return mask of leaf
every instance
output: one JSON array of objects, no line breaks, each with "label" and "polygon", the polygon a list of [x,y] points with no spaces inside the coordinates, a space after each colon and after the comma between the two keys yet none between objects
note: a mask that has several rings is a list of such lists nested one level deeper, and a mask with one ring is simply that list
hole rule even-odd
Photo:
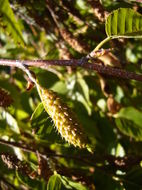
[{"label": "leaf", "polygon": [[45,111],[42,103],[40,103],[37,107],[33,113],[31,117],[31,125],[32,127],[35,131],[35,133],[38,138],[47,140],[49,143],[49,141],[53,143],[56,142],[61,143],[62,141],[60,137],[53,126],[53,124],[51,118],[49,118],[49,115]]},{"label": "leaf", "polygon": [[40,181],[36,179],[32,179],[28,176],[21,174],[20,172],[16,171],[16,175],[19,181],[27,187],[31,189],[31,188],[36,190],[41,189],[42,190],[43,189],[44,190],[45,189],[45,185],[47,185],[42,181]]},{"label": "leaf", "polygon": [[125,119],[121,118],[117,118],[115,121],[117,126],[122,133],[126,135],[135,139],[135,140],[142,141],[142,129],[132,121],[130,120]]},{"label": "leaf", "polygon": [[141,123],[142,119],[142,113],[136,109],[132,107],[125,107],[127,108],[122,108],[116,115],[115,113],[116,121],[115,119],[116,124],[120,131],[126,135],[127,135],[134,138],[136,140],[142,140],[142,127]]},{"label": "leaf", "polygon": [[0,0],[0,14],[2,17],[2,21],[3,27],[6,27],[6,29],[5,29],[8,33],[12,35],[13,40],[17,43],[19,43],[23,45],[25,43],[23,37],[20,25],[16,20],[12,9],[11,8],[8,0]]},{"label": "leaf", "polygon": [[120,181],[115,179],[110,175],[102,170],[96,168],[94,175],[94,176],[95,189],[101,190],[105,189],[106,190],[124,190],[123,184],[121,183],[120,182]]},{"label": "leaf", "polygon": [[69,92],[69,96],[74,100],[78,100],[77,101],[82,103],[90,116],[91,114],[91,107],[92,105],[90,99],[89,93],[89,89],[88,85],[80,73],[78,72],[77,74],[72,76],[72,77],[67,80],[69,80],[67,86]]},{"label": "leaf", "polygon": [[107,17],[105,25],[106,32],[107,36],[114,38],[117,37],[125,37],[123,38],[132,37],[142,37],[142,16],[141,14],[137,12],[132,9],[128,8],[120,8],[114,11]]},{"label": "leaf", "polygon": [[49,179],[48,183],[47,190],[63,190],[63,186],[61,178],[62,177],[58,174],[54,174],[56,175],[52,175]]},{"label": "leaf", "polygon": [[52,90],[60,94],[66,94],[67,92],[67,90],[66,85],[64,81],[60,81],[56,82],[52,87],[51,90]]},{"label": "leaf", "polygon": [[75,182],[64,176],[61,177],[63,183],[66,188],[66,189],[75,190],[90,190],[88,188],[77,182]]},{"label": "leaf", "polygon": [[125,107],[127,108],[123,108],[116,114],[115,115],[116,118],[124,118],[132,121],[141,128],[142,128],[142,124],[141,126],[142,122],[142,113],[133,107]]},{"label": "leaf", "polygon": [[47,188],[47,190],[89,190],[88,188],[77,182],[75,182],[64,176],[58,175],[60,174],[54,174],[56,175],[52,175],[49,180]]},{"label": "leaf", "polygon": [[128,172],[124,177],[124,181],[123,185],[124,183],[124,188],[127,189],[132,190],[134,189],[141,190],[142,184],[141,175],[142,177],[142,168],[139,166],[135,166],[135,167],[128,171]]},{"label": "leaf", "polygon": [[3,109],[1,107],[0,112],[0,120],[1,118],[5,120],[8,125],[10,126],[11,130],[19,134],[20,133],[18,124],[16,120],[11,114],[7,112]]},{"label": "leaf", "polygon": [[[46,113],[47,112],[44,112],[44,108],[42,103],[40,103],[36,108],[31,117],[31,122],[32,128],[35,128],[39,126],[40,128],[42,126],[45,121],[46,121],[48,117]],[[43,112],[46,114],[42,114]]]}]

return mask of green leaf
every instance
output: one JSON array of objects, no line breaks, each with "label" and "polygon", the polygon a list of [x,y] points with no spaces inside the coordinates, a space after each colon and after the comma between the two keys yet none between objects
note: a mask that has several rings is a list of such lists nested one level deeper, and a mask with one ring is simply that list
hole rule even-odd
[{"label": "green leaf", "polygon": [[140,166],[136,166],[134,167],[130,170],[128,172],[124,177],[124,182],[123,184],[125,189],[133,190],[134,189],[141,190],[142,184],[141,175],[142,177],[142,168]]},{"label": "green leaf", "polygon": [[66,94],[67,92],[67,90],[66,85],[64,81],[60,81],[56,82],[52,87],[51,90],[52,90],[60,94]]},{"label": "green leaf", "polygon": [[[32,128],[41,127],[48,118],[48,116],[46,112],[44,112],[44,108],[42,103],[40,103],[36,108],[31,117],[31,122]],[[42,114],[43,113],[45,114]]]},{"label": "green leaf", "polygon": [[4,25],[2,25],[9,34],[11,34],[11,35],[13,39],[16,43],[19,43],[23,45],[24,44],[24,40],[22,34],[21,28],[19,23],[17,22],[12,9],[11,8],[8,0],[0,0],[0,14],[2,18],[2,24]]},{"label": "green leaf", "polygon": [[63,190],[63,186],[61,178],[62,177],[58,174],[54,174],[56,175],[52,175],[49,179],[48,183],[47,190]]},{"label": "green leaf", "polygon": [[119,180],[116,180],[110,175],[102,170],[96,168],[94,175],[94,179],[95,187],[96,190],[98,189],[99,190],[105,189],[106,190],[124,190],[123,184],[120,184]]},{"label": "green leaf", "polygon": [[10,127],[13,132],[14,130],[14,132],[19,134],[20,132],[18,124],[16,120],[11,114],[4,110],[5,109],[0,108],[0,119],[4,119],[6,122]]},{"label": "green leaf", "polygon": [[62,183],[63,183],[66,189],[75,190],[90,190],[88,188],[77,182],[75,182],[64,176],[62,176],[61,179],[62,179]]},{"label": "green leaf", "polygon": [[44,190],[46,185],[44,181],[41,181],[36,179],[32,179],[28,176],[24,175],[21,173],[17,171],[16,170],[16,175],[19,181],[27,187],[31,189],[31,188],[37,190],[39,189]]},{"label": "green leaf", "polygon": [[141,14],[137,12],[132,9],[128,8],[120,8],[114,11],[107,17],[105,25],[106,32],[107,36],[114,38],[121,37],[127,37],[125,38],[132,37],[142,37],[142,16]]},{"label": "green leaf", "polygon": [[91,114],[91,107],[92,105],[90,99],[89,93],[89,89],[88,85],[81,74],[79,72],[75,75],[74,75],[68,79],[68,83],[67,86],[69,92],[69,96],[74,100],[78,100],[77,101],[82,103],[90,116]]},{"label": "green leaf", "polygon": [[89,190],[88,188],[77,182],[75,182],[64,176],[58,175],[60,174],[54,174],[56,175],[52,175],[49,180],[47,188],[47,190]]},{"label": "green leaf", "polygon": [[116,114],[115,115],[116,118],[124,118],[132,121],[141,128],[142,128],[142,113],[138,110],[133,107],[125,107],[127,108],[123,108]]},{"label": "green leaf", "polygon": [[142,113],[138,110],[132,107],[125,107],[127,108],[122,108],[116,115],[115,113],[116,121],[115,119],[116,124],[120,131],[126,135],[127,135],[134,138],[136,140],[142,140],[142,127],[141,123],[142,119]]},{"label": "green leaf", "polygon": [[117,118],[115,121],[117,126],[122,133],[128,136],[133,138],[138,141],[142,141],[142,129],[132,121],[130,120],[125,119],[121,118]]},{"label": "green leaf", "polygon": [[32,127],[35,131],[36,136],[40,139],[43,139],[49,142],[53,142],[52,143],[56,142],[61,143],[62,141],[60,136],[56,131],[54,127],[51,119],[47,113],[48,112],[45,112],[44,108],[42,103],[40,103],[37,107],[33,113],[31,117],[31,125]]}]

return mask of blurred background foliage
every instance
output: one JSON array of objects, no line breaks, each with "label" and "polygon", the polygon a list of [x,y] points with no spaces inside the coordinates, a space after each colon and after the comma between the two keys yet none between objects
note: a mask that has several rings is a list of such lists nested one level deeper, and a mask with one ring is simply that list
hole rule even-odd
[{"label": "blurred background foliage", "polygon": [[[1,157],[0,162],[0,185],[1,189],[46,189],[51,190],[56,189],[87,190],[102,189],[111,190],[126,189],[130,190],[137,189],[142,189],[142,100],[142,85],[140,82],[118,79],[96,74],[95,72],[79,68],[53,66],[45,70],[34,68],[30,68],[34,71],[42,86],[53,90],[59,94],[62,98],[74,111],[82,124],[87,135],[91,143],[95,148],[94,154],[75,148],[64,141],[53,127],[53,123],[45,111],[37,93],[36,89],[26,90],[27,77],[21,70],[13,68],[0,67],[0,153]],[[109,12],[120,7],[132,8],[142,14],[142,3],[137,0],[104,0],[100,1],[92,0],[9,0],[0,0],[0,58],[25,60],[23,59],[65,59],[80,58],[86,55],[94,49],[94,47],[106,37],[104,23],[105,19]],[[104,65],[109,65],[132,71],[141,73],[142,53],[142,39],[119,39],[108,42],[104,48],[113,48],[113,52],[104,55],[98,58],[104,62]]]}]

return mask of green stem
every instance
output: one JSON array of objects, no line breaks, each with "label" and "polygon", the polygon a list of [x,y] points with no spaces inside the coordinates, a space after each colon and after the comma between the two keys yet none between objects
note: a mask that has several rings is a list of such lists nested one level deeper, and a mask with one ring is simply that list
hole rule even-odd
[{"label": "green stem", "polygon": [[97,51],[107,42],[113,38],[110,37],[108,37],[106,38],[97,45],[93,51]]},{"label": "green stem", "polygon": [[112,39],[112,37],[108,37],[106,38],[98,44],[94,50],[92,51],[91,52],[91,53],[87,55],[87,58],[93,57],[92,58],[96,56],[96,53],[95,52],[99,50],[105,43]]}]

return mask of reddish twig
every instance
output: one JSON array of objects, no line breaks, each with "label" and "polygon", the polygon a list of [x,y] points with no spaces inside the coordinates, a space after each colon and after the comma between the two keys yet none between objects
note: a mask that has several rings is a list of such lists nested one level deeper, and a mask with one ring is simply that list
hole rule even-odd
[{"label": "reddish twig", "polygon": [[124,79],[130,79],[138,81],[142,81],[142,75],[131,72],[125,70],[103,65],[98,62],[89,63],[88,60],[89,59],[83,58],[81,59],[61,60],[26,60],[22,61],[18,60],[14,60],[0,59],[0,65],[3,66],[17,67],[21,69],[21,65],[19,63],[21,62],[23,65],[36,67],[44,69],[48,69],[49,66],[69,66],[87,68],[85,69],[93,70],[101,74],[104,74],[109,76],[116,77]]},{"label": "reddish twig", "polygon": [[[77,155],[73,155],[57,154],[55,152],[51,151],[47,152],[49,153],[39,152],[38,150],[38,155],[42,158],[48,161],[50,160],[48,159],[54,157],[61,158],[72,159],[76,161],[81,162],[87,165],[94,166],[97,168],[101,169],[104,166],[99,166],[96,164],[101,162],[104,163],[106,159],[108,161],[109,165],[115,167],[115,169],[122,169],[127,170],[136,165],[139,165],[140,161],[142,161],[142,156],[140,155],[129,155],[122,157],[118,157],[111,155],[100,155],[96,154],[92,155],[93,154],[85,155],[80,155],[82,156]],[[20,143],[7,141],[2,139],[0,139],[0,144],[2,144],[8,146],[12,148],[16,147],[19,148],[24,151],[29,153],[33,153],[37,154],[37,149],[33,148],[35,149],[25,146],[24,146]]]}]

